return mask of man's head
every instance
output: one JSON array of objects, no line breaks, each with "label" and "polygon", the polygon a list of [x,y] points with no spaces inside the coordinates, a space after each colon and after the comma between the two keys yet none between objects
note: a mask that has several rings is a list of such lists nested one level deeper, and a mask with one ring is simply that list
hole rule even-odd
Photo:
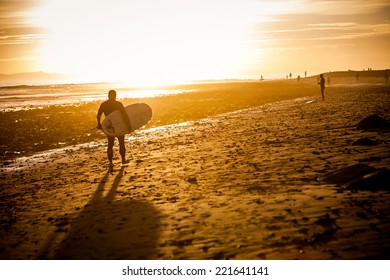
[{"label": "man's head", "polygon": [[111,100],[116,100],[116,91],[114,90],[110,90],[108,94],[108,98]]}]

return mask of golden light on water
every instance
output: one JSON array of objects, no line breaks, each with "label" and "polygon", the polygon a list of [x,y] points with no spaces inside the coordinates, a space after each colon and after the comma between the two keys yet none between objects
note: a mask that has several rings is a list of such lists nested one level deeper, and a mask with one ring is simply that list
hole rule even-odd
[{"label": "golden light on water", "polygon": [[121,99],[126,98],[135,98],[133,97],[140,98],[145,98],[162,96],[167,95],[173,95],[185,93],[194,92],[197,90],[173,90],[153,89],[137,89],[139,90],[125,91],[121,91],[120,96]]}]

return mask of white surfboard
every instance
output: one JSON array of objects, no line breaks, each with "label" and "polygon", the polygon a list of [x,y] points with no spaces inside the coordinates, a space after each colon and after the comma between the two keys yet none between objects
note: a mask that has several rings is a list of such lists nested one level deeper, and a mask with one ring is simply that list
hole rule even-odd
[{"label": "white surfboard", "polygon": [[147,104],[143,103],[136,103],[124,107],[127,115],[130,121],[131,127],[130,131],[128,127],[122,116],[121,111],[117,110],[106,116],[102,123],[102,129],[105,134],[112,137],[121,136],[130,133],[135,130],[140,128],[147,124],[150,120],[152,116],[152,110]]}]

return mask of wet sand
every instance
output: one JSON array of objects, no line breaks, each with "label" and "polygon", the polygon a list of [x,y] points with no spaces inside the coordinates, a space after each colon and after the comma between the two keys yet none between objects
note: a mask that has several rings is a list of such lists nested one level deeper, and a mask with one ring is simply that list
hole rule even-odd
[{"label": "wet sand", "polygon": [[[162,88],[167,92],[174,91],[190,91],[182,94],[175,94],[150,98],[123,98],[124,93],[118,88],[118,98],[125,106],[137,102],[143,102],[149,104],[153,111],[153,118],[146,128],[178,123],[214,116],[218,114],[261,105],[271,102],[311,95],[318,92],[318,86],[309,80],[299,84],[294,81],[270,82],[259,83],[251,82],[208,84],[193,84]],[[32,155],[38,152],[90,142],[99,139],[105,139],[105,135],[96,129],[96,113],[102,101],[97,102],[77,103],[70,105],[66,104],[54,106],[43,106],[38,109],[34,107],[16,111],[0,111],[1,122],[0,135],[0,159],[5,161],[16,157]]]},{"label": "wet sand", "polygon": [[[122,166],[115,146],[115,172],[108,173],[104,139],[82,146],[71,147],[29,157],[11,160],[1,170],[1,204],[0,259],[390,259],[390,191],[349,190],[345,186],[320,182],[316,179],[329,172],[358,163],[363,163],[376,168],[388,168],[390,164],[390,133],[386,131],[356,131],[356,124],[365,117],[375,113],[390,121],[390,96],[388,87],[348,87],[328,92],[324,103],[318,94],[291,100],[276,102],[175,125],[160,126],[153,129],[141,131],[127,137],[127,153],[130,160],[129,164]],[[367,137],[376,141],[378,145],[366,146],[353,146],[353,141]]]}]

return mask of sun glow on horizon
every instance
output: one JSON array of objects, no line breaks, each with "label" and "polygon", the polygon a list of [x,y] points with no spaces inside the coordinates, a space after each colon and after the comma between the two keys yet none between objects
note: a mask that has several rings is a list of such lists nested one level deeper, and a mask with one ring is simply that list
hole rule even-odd
[{"label": "sun glow on horizon", "polygon": [[[4,27],[3,33],[12,35],[1,36],[3,52],[0,61],[1,71],[11,73],[15,70],[34,72],[38,71],[67,74],[76,82],[124,82],[138,86],[150,86],[172,84],[201,80],[234,79],[256,79],[263,75],[266,80],[273,76],[283,77],[291,72],[294,77],[305,74],[306,69],[310,74],[347,69],[357,70],[367,68],[388,69],[390,27],[386,12],[390,7],[389,1],[379,0],[372,2],[357,0],[350,9],[350,1],[335,1],[329,6],[326,1],[292,0],[164,0],[69,0],[65,1],[51,0],[39,0],[34,7],[15,4],[14,8],[3,14],[3,22],[9,25]],[[22,16],[15,16],[15,11],[22,12]]]},{"label": "sun glow on horizon", "polygon": [[239,75],[249,62],[249,27],[257,19],[255,10],[247,7],[255,3],[251,0],[240,1],[202,0],[194,2],[171,0],[164,1],[140,0],[125,1],[119,0],[106,1],[86,0],[82,1],[76,0],[60,1],[46,0],[37,12],[37,23],[49,31],[40,53],[41,68],[51,72],[63,72],[70,73],[82,80],[91,81],[120,81],[131,82],[141,85],[150,85],[174,83],[192,80],[225,78]]},{"label": "sun glow on horizon", "polygon": [[263,76],[266,80],[273,76],[284,77],[291,72],[294,78],[307,72],[312,75],[324,72],[340,70],[389,69],[390,26],[388,15],[390,4],[388,0],[362,1],[334,1],[329,5],[323,1],[301,0],[134,0],[26,0],[20,1],[8,0],[0,10],[0,73],[8,74],[34,72],[61,73],[69,77],[66,82],[123,82],[137,86],[148,86],[172,84],[201,80],[234,79],[257,79]]}]

